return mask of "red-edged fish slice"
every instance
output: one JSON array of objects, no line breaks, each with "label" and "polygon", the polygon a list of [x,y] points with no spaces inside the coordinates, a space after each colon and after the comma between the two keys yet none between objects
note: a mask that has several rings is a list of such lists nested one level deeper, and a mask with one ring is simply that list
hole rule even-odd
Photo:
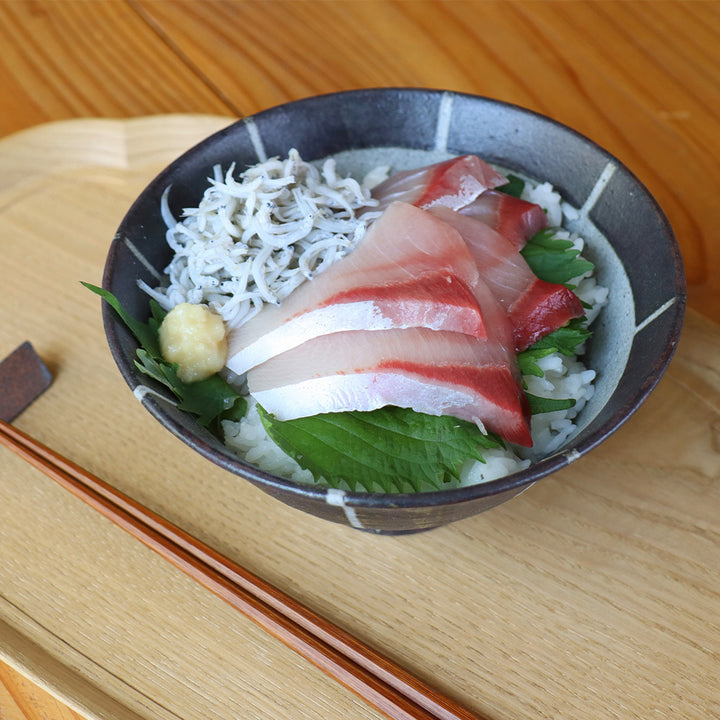
[{"label": "red-edged fish slice", "polygon": [[278,354],[320,335],[343,331],[417,327],[458,332],[482,338],[487,335],[484,319],[473,290],[479,279],[479,273],[469,249],[457,231],[428,213],[406,203],[393,203],[373,225],[351,253],[296,290],[278,306],[265,306],[260,313],[243,325],[230,331],[227,367],[238,375]]},{"label": "red-edged fish slice", "polygon": [[372,196],[379,201],[379,206],[373,210],[382,209],[395,201],[407,202],[421,208],[440,206],[458,209],[470,203],[482,193],[487,190],[507,183],[507,179],[479,157],[472,155],[464,155],[449,160],[415,169],[396,173],[372,190]]},{"label": "red-edged fish slice", "polygon": [[520,352],[551,332],[565,325],[569,320],[584,315],[582,303],[574,293],[561,284],[548,283],[537,278],[517,249],[499,233],[480,221],[442,207],[432,208],[430,212],[456,229],[466,242],[476,262],[481,276],[505,310],[512,326],[515,350]]},{"label": "red-edged fish slice", "polygon": [[462,214],[481,221],[501,234],[519,250],[523,247],[531,237],[541,230],[547,227],[548,222],[546,212],[538,205],[496,190],[487,190],[467,205],[457,210]]},{"label": "red-edged fish slice", "polygon": [[388,405],[411,408],[418,412],[435,415],[449,415],[473,422],[502,436],[506,441],[526,446],[532,445],[527,401],[513,369],[508,364],[498,361],[492,343],[459,333],[427,330],[423,327],[400,330],[343,332],[317,337],[256,367],[248,373],[248,390],[266,410],[282,420],[331,412],[367,411]]}]

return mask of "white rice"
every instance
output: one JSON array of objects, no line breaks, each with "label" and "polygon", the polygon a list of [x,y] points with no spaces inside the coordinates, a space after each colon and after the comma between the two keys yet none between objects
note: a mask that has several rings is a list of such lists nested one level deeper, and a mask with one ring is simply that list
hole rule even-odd
[{"label": "white rice", "polygon": [[[325,161],[321,171],[302,161],[296,151],[290,151],[287,161],[272,160],[243,172],[239,183],[232,177],[234,166],[223,175],[218,167],[199,208],[186,210],[184,219],[177,223],[164,207],[168,242],[176,254],[167,270],[169,286],[157,289],[143,286],[166,310],[181,302],[206,303],[222,315],[229,326],[249,320],[266,302],[278,303],[304,281],[345,255],[360,240],[374,214],[358,219],[354,211],[370,203],[369,188],[387,176],[387,168],[375,168],[362,183],[337,176],[333,160]],[[592,396],[595,371],[584,366],[581,360],[554,353],[538,361],[544,377],[524,377],[529,394],[556,399],[574,398],[575,406],[569,410],[535,415],[530,422],[534,444],[532,451],[514,447],[483,451],[485,462],[470,460],[461,468],[459,486],[491,481],[528,467],[532,461],[558,450],[575,433],[575,419]],[[271,441],[262,424],[253,399],[249,397],[249,410],[243,421],[222,423],[227,447],[262,469],[298,482],[314,484],[317,480]],[[549,183],[526,183],[523,198],[546,209],[549,227],[560,227],[572,211]],[[608,289],[598,285],[594,277],[584,276],[574,280],[577,296],[592,307],[586,312],[591,324],[607,299]],[[582,253],[584,240],[560,229],[555,235],[570,239]]]},{"label": "white rice", "polygon": [[239,422],[224,421],[223,426],[226,445],[236,453],[261,469],[298,482],[314,484],[315,479],[310,471],[302,468],[296,461],[280,449],[269,437],[258,414],[255,399],[248,395],[248,412],[245,418]]}]

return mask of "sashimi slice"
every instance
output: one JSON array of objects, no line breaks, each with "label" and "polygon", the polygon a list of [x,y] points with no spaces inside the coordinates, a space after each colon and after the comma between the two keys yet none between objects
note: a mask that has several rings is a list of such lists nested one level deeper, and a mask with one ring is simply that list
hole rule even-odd
[{"label": "sashimi slice", "polygon": [[278,306],[265,306],[259,314],[239,327],[230,329],[227,368],[240,375],[251,368],[314,337],[328,333],[353,330],[381,330],[393,328],[418,327],[459,332],[478,337],[486,337],[485,323],[473,290],[479,275],[474,259],[457,231],[428,213],[405,203],[393,203],[373,225],[350,254],[298,288]]},{"label": "sashimi slice", "polygon": [[531,447],[528,404],[514,369],[506,363],[497,362],[487,342],[459,333],[412,328],[373,332],[351,331],[317,337],[256,367],[248,373],[248,390],[263,408],[282,421],[330,412],[369,411],[388,405],[410,408],[418,412],[434,415],[449,415],[477,423],[479,427],[496,433],[509,442]]},{"label": "sashimi slice", "polygon": [[472,289],[483,316],[487,332],[487,339],[486,352],[491,353],[497,362],[503,362],[514,368],[517,364],[513,326],[504,308],[486,282],[481,277]]},{"label": "sashimi slice", "polygon": [[486,190],[505,184],[508,180],[479,157],[472,155],[464,155],[449,160],[415,169],[396,173],[372,189],[372,196],[380,202],[373,210],[382,209],[395,201],[407,202],[421,208],[440,206],[458,209],[470,203]]},{"label": "sashimi slice", "polygon": [[563,285],[541,281],[533,272],[517,249],[499,233],[478,220],[444,208],[433,208],[430,212],[456,229],[466,242],[475,260],[481,276],[506,312],[512,326],[516,353],[522,351],[546,335],[563,326],[573,318],[581,317],[584,313],[582,303],[574,293]]},{"label": "sashimi slice", "polygon": [[467,205],[457,210],[462,214],[472,217],[488,225],[505,237],[518,249],[524,247],[528,240],[541,230],[547,227],[548,221],[545,211],[538,205],[496,190],[487,190]]}]

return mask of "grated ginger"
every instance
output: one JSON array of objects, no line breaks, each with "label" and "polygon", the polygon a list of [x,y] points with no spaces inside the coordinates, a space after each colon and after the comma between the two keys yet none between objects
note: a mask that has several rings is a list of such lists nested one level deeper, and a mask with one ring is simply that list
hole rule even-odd
[{"label": "grated ginger", "polygon": [[178,303],[164,318],[158,333],[162,357],[168,362],[178,364],[177,374],[180,380],[187,383],[203,380],[218,372],[223,368],[227,358],[228,346],[225,328],[222,318],[203,304]]}]

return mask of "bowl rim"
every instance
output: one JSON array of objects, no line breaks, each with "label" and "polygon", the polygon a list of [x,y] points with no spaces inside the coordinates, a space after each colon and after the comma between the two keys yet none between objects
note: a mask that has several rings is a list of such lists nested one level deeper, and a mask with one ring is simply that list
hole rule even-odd
[{"label": "bowl rim", "polygon": [[[113,273],[113,248],[125,224],[133,215],[145,194],[153,188],[167,185],[165,178],[201,150],[233,133],[248,122],[269,114],[299,109],[329,99],[370,97],[387,93],[398,93],[461,97],[493,107],[499,107],[516,112],[570,134],[602,155],[623,171],[643,197],[659,220],[666,237],[670,242],[674,266],[674,321],[668,332],[669,341],[661,354],[656,357],[644,380],[624,402],[621,410],[590,433],[579,443],[557,451],[533,463],[527,468],[493,480],[465,486],[418,492],[394,493],[338,490],[324,486],[304,484],[261,470],[226,448],[222,450],[213,446],[197,434],[190,432],[173,418],[153,395],[145,394],[141,399],[142,404],[163,426],[214,464],[269,491],[278,491],[311,500],[327,502],[329,492],[342,492],[342,505],[353,508],[389,508],[418,509],[461,504],[511,491],[520,492],[546,476],[570,464],[600,444],[623,425],[636,411],[656,386],[666,370],[675,352],[686,309],[686,282],[680,249],[670,223],[657,201],[635,174],[620,160],[591,139],[554,118],[516,104],[482,95],[436,88],[390,86],[346,90],[315,95],[279,104],[238,119],[200,141],[181,154],[152,179],[135,199],[123,217],[108,254],[103,273],[102,286],[109,290]],[[122,352],[119,333],[125,331],[106,302],[102,304],[103,324],[112,355],[123,377],[133,391],[141,384],[135,369]]]}]

